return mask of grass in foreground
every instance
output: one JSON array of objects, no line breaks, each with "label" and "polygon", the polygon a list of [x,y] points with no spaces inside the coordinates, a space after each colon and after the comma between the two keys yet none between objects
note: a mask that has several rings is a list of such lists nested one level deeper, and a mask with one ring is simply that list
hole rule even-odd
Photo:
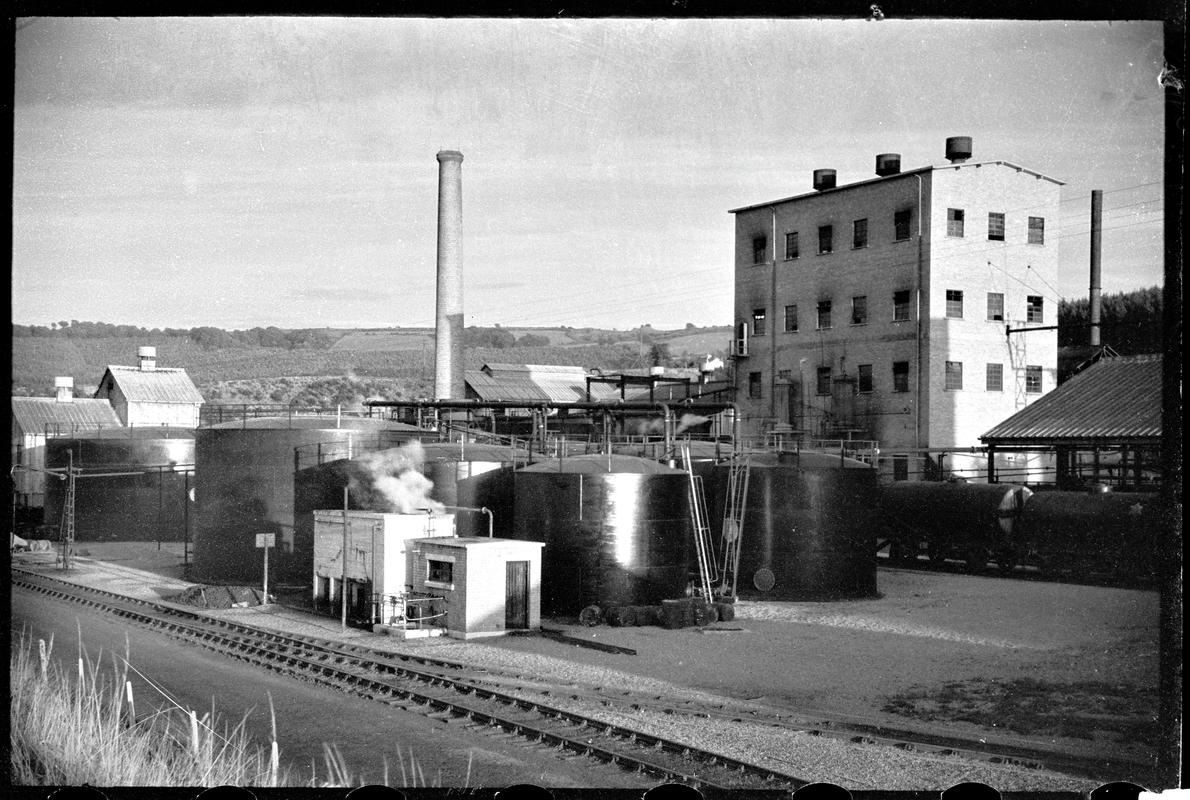
[{"label": "grass in foreground", "polygon": [[[147,715],[137,716],[127,658],[115,658],[116,674],[103,676],[85,654],[78,659],[78,676],[70,676],[60,662],[51,659],[53,641],[38,640],[36,645],[23,634],[15,643],[10,654],[10,776],[15,785],[182,786],[352,786],[360,783],[334,745],[324,745],[322,774],[314,765],[300,776],[280,767],[274,719],[272,743],[266,748],[250,739],[245,727],[247,716],[234,726],[220,721],[213,711],[201,715],[173,704]],[[412,755],[399,761],[399,786],[427,786],[423,770]],[[390,770],[386,760],[382,782],[389,786]]]}]

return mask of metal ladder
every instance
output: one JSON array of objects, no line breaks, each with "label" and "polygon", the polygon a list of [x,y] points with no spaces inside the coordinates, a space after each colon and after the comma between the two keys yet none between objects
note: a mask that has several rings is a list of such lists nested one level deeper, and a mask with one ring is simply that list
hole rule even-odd
[{"label": "metal ladder", "polygon": [[707,517],[704,487],[700,476],[696,476],[692,469],[689,445],[683,445],[681,449],[683,465],[689,476],[689,491],[691,512],[698,563],[698,575],[699,583],[698,590],[703,598],[710,602],[712,596],[711,584],[714,580],[714,554]]},{"label": "metal ladder", "polygon": [[723,558],[719,591],[721,597],[736,598],[739,561],[750,472],[750,459],[746,454],[741,458],[733,456],[729,470],[727,492],[722,533],[723,547]]},{"label": "metal ladder", "polygon": [[64,570],[70,570],[75,530],[75,499],[76,475],[73,465],[73,452],[68,450],[68,468],[66,478],[66,487],[62,521],[60,528],[60,536],[62,543],[61,563]]}]

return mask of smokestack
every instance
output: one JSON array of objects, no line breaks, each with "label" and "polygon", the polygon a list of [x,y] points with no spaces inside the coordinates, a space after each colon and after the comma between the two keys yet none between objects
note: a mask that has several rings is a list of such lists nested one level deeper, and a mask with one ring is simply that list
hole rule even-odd
[{"label": "smokestack", "polygon": [[138,366],[141,371],[153,371],[156,367],[156,350],[154,346],[143,346],[138,348],[137,354],[138,360]]},{"label": "smokestack", "polygon": [[1096,347],[1100,345],[1101,291],[1101,284],[1102,190],[1093,190],[1091,194],[1091,226],[1089,303],[1090,325],[1090,345]]},{"label": "smokestack", "polygon": [[436,326],[435,399],[464,399],[462,345],[463,339],[462,257],[461,226],[462,222],[461,173],[462,154],[456,151],[444,150],[437,153],[439,168]]},{"label": "smokestack", "polygon": [[73,378],[69,376],[63,377],[56,377],[54,382],[57,402],[71,402],[73,399]]}]

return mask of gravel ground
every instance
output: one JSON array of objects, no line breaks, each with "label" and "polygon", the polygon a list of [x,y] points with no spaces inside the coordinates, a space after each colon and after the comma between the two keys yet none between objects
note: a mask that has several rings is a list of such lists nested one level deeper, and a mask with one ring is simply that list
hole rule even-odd
[{"label": "gravel ground", "polygon": [[[1107,679],[1133,688],[1157,685],[1157,593],[881,569],[879,599],[833,603],[739,602],[736,621],[704,629],[670,631],[657,628],[567,628],[567,633],[636,649],[637,656],[606,653],[529,635],[467,642],[445,639],[402,641],[352,630],[341,632],[336,621],[269,607],[212,612],[263,626],[354,641],[528,675],[520,689],[534,695],[550,689],[550,702],[611,723],[633,727],[809,779],[834,782],[851,789],[941,790],[964,781],[981,781],[1004,791],[1087,791],[1112,778],[1146,782],[1143,775],[1107,775],[1095,780],[950,756],[937,756],[845,742],[769,725],[631,709],[631,701],[599,702],[569,698],[559,686],[614,687],[621,698],[662,696],[684,704],[728,704],[734,709],[794,709],[847,719],[1050,746],[1062,752],[1110,755],[1120,750],[1142,756],[1145,747],[1104,735],[1090,740],[1043,734],[1026,735],[958,720],[920,720],[882,710],[892,697],[918,691],[928,696],[960,681],[1006,682],[1031,676],[1059,685]],[[151,549],[103,544],[87,548],[93,558],[105,558],[128,575],[118,580],[159,596],[178,582],[147,582],[129,568],[155,570],[169,578],[177,563]],[[80,570],[93,568],[96,581],[102,565],[80,562]]]}]

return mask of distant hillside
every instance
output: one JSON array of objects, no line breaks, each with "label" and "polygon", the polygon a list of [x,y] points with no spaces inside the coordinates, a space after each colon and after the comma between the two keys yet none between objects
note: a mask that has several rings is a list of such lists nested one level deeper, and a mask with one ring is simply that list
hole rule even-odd
[{"label": "distant hillside", "polygon": [[[155,345],[160,367],[184,367],[209,402],[259,402],[350,407],[371,396],[395,399],[431,396],[434,364],[434,332],[428,328],[286,331],[274,328],[231,331],[210,328],[155,330],[98,323],[69,323],[50,327],[14,326],[12,344],[12,394],[17,395],[52,395],[55,376],[73,376],[77,397],[93,394],[107,364],[135,365],[138,346]],[[560,364],[615,370],[652,366],[653,361],[672,366],[683,366],[710,354],[723,356],[730,332],[729,326],[662,331],[647,326],[629,331],[583,328],[467,328],[466,367],[473,370],[489,362]]]}]

